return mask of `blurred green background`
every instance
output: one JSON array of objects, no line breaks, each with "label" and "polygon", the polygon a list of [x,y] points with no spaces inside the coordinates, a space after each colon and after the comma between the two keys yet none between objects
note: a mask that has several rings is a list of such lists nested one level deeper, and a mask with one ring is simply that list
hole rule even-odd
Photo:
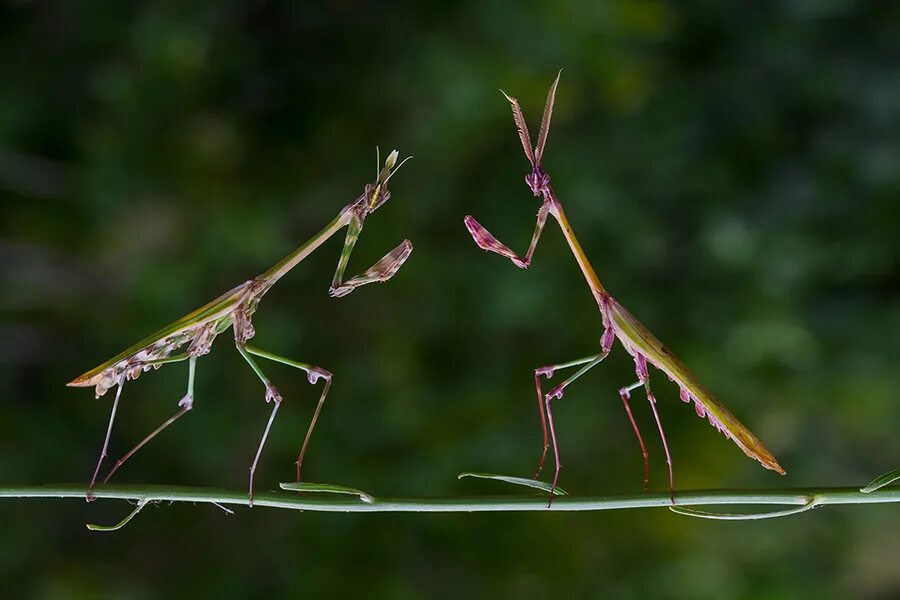
[{"label": "blurred green background", "polygon": [[[545,163],[582,243],[607,287],[677,353],[774,452],[789,475],[766,472],[693,414],[661,375],[656,384],[680,488],[858,485],[900,463],[898,371],[900,360],[900,4],[833,0],[754,3],[482,0],[458,3],[345,2],[1,2],[0,15],[0,478],[7,483],[89,480],[112,400],[63,386],[70,379],[246,278],[262,272],[331,219],[375,174],[375,145],[416,156],[392,182],[393,199],[368,220],[348,272],[359,272],[407,236],[416,244],[413,256],[393,280],[334,301],[326,294],[341,242],[332,240],[268,294],[255,320],[258,346],[331,369],[337,376],[307,458],[308,479],[357,486],[378,495],[457,495],[514,492],[497,483],[455,480],[466,469],[530,475],[541,448],[532,377],[534,367],[596,352],[601,318],[556,226],[549,226],[529,272],[475,248],[461,222],[469,212],[517,250],[525,249],[538,205],[522,181],[527,170],[500,87],[520,99],[534,131],[554,72],[564,67]],[[83,522],[116,522],[128,509],[122,502],[45,501],[0,502],[0,581],[17,596],[155,598],[175,595],[372,597],[885,598],[900,596],[900,514],[895,506],[838,508],[765,523],[705,523],[658,510],[584,514],[437,515],[327,515],[183,505],[151,507],[119,534],[91,534]],[[124,467],[115,480],[240,488],[269,411],[258,382],[225,336],[198,365],[196,409]],[[566,488],[577,494],[633,493],[641,489],[642,460],[615,390],[634,379],[622,349],[571,388],[556,409]],[[258,475],[258,490],[292,479],[294,459],[318,394],[299,372],[266,366],[285,398]],[[186,366],[177,364],[126,386],[111,449],[119,455],[174,411],[185,386]],[[665,465],[646,402],[632,404],[650,444],[653,488],[666,488]]]}]

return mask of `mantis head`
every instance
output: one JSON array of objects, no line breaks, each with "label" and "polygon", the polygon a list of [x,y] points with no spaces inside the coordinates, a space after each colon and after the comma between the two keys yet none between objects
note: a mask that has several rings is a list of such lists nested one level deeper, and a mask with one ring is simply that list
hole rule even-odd
[{"label": "mantis head", "polygon": [[540,166],[536,166],[532,172],[525,176],[525,181],[528,186],[536,197],[540,196],[542,193],[549,192],[550,174],[543,172]]},{"label": "mantis head", "polygon": [[[387,157],[383,168],[378,171],[375,184],[367,184],[365,188],[365,195],[367,199],[367,208],[369,213],[374,212],[390,198],[391,194],[387,187],[388,181],[411,156],[406,158],[398,164],[397,162],[399,154],[395,148]],[[378,150],[376,150],[377,156],[377,165],[381,163]]]}]

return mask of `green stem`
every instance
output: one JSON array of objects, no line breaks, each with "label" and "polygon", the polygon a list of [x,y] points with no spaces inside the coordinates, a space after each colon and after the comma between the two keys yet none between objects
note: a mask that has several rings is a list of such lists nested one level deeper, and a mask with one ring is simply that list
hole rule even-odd
[{"label": "green stem", "polygon": [[[672,506],[669,493],[624,495],[596,497],[557,496],[548,509],[546,495],[494,496],[455,498],[387,498],[371,497],[371,503],[345,497],[327,497],[281,492],[254,493],[254,506],[322,512],[445,512],[554,511],[589,511],[662,507]],[[816,506],[854,504],[900,503],[900,486],[889,486],[870,493],[863,493],[857,488],[801,488],[774,490],[699,490],[676,492],[675,501],[678,506],[721,505],[807,505],[814,501]],[[211,503],[222,505],[247,505],[247,494],[242,491],[160,485],[109,485],[94,488],[96,498],[121,499],[143,502],[168,501],[172,502]],[[40,486],[5,486],[0,489],[0,498],[84,498],[86,490],[84,484],[52,484]]]}]

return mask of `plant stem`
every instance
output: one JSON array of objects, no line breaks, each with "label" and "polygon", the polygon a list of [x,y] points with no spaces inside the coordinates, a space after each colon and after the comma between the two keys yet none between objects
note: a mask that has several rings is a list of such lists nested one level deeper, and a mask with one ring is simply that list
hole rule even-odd
[{"label": "plant stem", "polygon": [[[266,492],[254,494],[253,506],[324,512],[423,512],[586,511],[664,507],[672,506],[669,493],[589,497],[557,496],[548,509],[546,495],[496,496],[449,498],[371,498],[371,503],[341,496],[327,497],[285,492]],[[850,504],[900,503],[900,486],[889,486],[870,493],[863,493],[857,488],[799,488],[775,490],[699,490],[676,492],[675,501],[678,506],[719,505],[808,505],[814,501],[816,506]],[[245,505],[249,502],[244,491],[161,485],[109,485],[95,488],[93,492],[96,498],[123,499],[146,503],[159,501]],[[85,498],[84,484],[51,484],[38,486],[5,486],[0,489],[0,498]]]}]

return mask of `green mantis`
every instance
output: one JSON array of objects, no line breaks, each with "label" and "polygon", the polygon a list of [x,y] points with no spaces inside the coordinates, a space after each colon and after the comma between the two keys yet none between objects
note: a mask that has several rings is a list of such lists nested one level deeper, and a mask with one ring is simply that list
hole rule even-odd
[{"label": "green mantis", "polygon": [[[656,401],[650,386],[648,365],[654,366],[680,387],[680,400],[686,403],[694,402],[698,416],[708,418],[710,424],[734,442],[746,455],[759,461],[763,467],[784,474],[783,470],[769,450],[720,402],[698,382],[681,361],[611,295],[601,283],[575,235],[559,200],[550,185],[550,176],[542,169],[542,156],[547,139],[559,78],[558,74],[548,93],[536,146],[532,146],[530,135],[518,101],[504,93],[511,106],[520,141],[532,168],[525,181],[535,197],[542,198],[533,235],[525,256],[521,257],[497,239],[471,216],[465,217],[465,224],[476,244],[482,249],[508,258],[519,268],[528,268],[548,216],[552,216],[558,223],[601,312],[604,329],[600,342],[600,353],[564,363],[539,367],[534,374],[543,434],[543,451],[534,477],[539,477],[549,446],[548,435],[554,451],[555,471],[552,489],[556,488],[561,467],[551,404],[551,400],[562,398],[565,388],[606,358],[617,339],[634,360],[637,382],[620,389],[619,393],[642,450],[644,461],[644,490],[648,487],[649,473],[648,454],[628,402],[632,390],[643,387],[655,418],[665,452],[669,471],[669,488],[674,502],[674,477],[671,457],[663,428],[656,409]],[[542,393],[540,376],[551,378],[558,369],[582,367],[546,394]]]},{"label": "green mantis", "polygon": [[392,176],[409,157],[398,164],[398,151],[389,154],[374,183],[368,184],[358,198],[343,208],[328,225],[266,272],[237,286],[207,304],[165,327],[67,384],[74,387],[93,387],[98,398],[115,386],[116,391],[102,449],[87,492],[87,501],[93,500],[92,491],[105,458],[124,382],[138,378],[141,373],[172,363],[188,361],[187,391],[178,403],[179,410],[116,462],[103,481],[107,482],[115,471],[149,441],[193,408],[196,360],[209,352],[217,336],[232,328],[236,349],[265,386],[265,401],[273,406],[249,471],[248,503],[252,506],[254,475],[282,398],[254,357],[284,364],[304,371],[311,386],[323,379],[324,384],[296,461],[298,483],[301,478],[302,463],[312,434],[332,382],[332,374],[322,368],[282,357],[248,344],[255,334],[251,320],[262,298],[272,286],[341,229],[347,227],[344,244],[329,292],[332,297],[342,297],[365,284],[387,281],[396,274],[412,252],[412,244],[406,239],[364,272],[344,282],[344,273],[366,218],[384,204],[391,196],[387,186]]}]

